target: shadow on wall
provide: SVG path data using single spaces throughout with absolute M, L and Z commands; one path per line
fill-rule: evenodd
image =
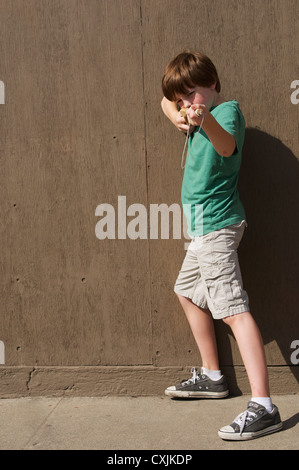
M 291 361 L 291 343 L 298 338 L 298 309 L 299 301 L 298 274 L 299 246 L 298 242 L 299 224 L 299 162 L 293 153 L 279 140 L 258 129 L 248 128 L 246 132 L 239 182 L 240 197 L 245 207 L 248 225 L 239 249 L 239 258 L 242 271 L 244 287 L 248 293 L 250 302 L 250 309 L 260 328 L 265 345 L 272 343 L 267 349 L 268 365 L 293 365 Z M 299 383 L 299 367 L 292 367 L 292 371 Z M 224 355 L 231 354 L 226 344 Z M 225 357 L 225 363 L 232 359 Z

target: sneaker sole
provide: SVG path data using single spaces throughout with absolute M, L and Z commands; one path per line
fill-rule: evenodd
M 201 392 L 183 391 L 169 390 L 165 390 L 165 395 L 172 397 L 179 398 L 224 398 L 228 396 L 229 395 L 229 391 L 217 392 Z
M 237 433 L 222 432 L 220 429 L 218 432 L 219 437 L 220 437 L 225 440 L 232 440 L 236 441 L 245 440 L 249 440 L 257 438 L 280 431 L 282 428 L 282 422 L 281 422 L 277 424 L 266 428 L 262 430 L 254 432 L 245 432 L 241 435 Z

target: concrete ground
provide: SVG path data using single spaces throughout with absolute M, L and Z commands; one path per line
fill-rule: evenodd
M 0 450 L 156 450 L 299 450 L 299 395 L 273 396 L 273 401 L 279 408 L 283 424 L 283 431 L 251 441 L 235 442 L 224 441 L 217 436 L 218 428 L 231 423 L 237 414 L 245 410 L 250 397 L 239 396 L 218 400 L 176 400 L 164 396 L 150 397 L 108 397 L 36 398 L 0 399 Z

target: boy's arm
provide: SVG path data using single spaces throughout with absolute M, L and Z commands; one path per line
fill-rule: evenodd
M 204 131 L 207 135 L 209 137 L 210 141 L 218 154 L 224 157 L 230 157 L 234 153 L 236 146 L 236 142 L 234 137 L 224 129 L 220 125 L 213 116 L 204 105 L 200 105 L 200 108 L 204 110 L 204 119 L 202 127 Z M 192 105 L 188 112 L 193 125 L 200 126 L 202 121 L 202 117 L 198 117 L 195 113 L 196 108 L 198 108 L 198 105 Z
M 163 98 L 161 102 L 161 106 L 164 113 L 177 128 L 179 130 L 185 133 L 188 131 L 188 125 L 187 125 L 184 117 L 180 115 L 180 112 L 178 111 L 176 103 L 168 100 L 164 97 Z

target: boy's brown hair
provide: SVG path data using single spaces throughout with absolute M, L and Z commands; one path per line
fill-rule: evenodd
M 162 81 L 162 89 L 165 97 L 170 101 L 175 101 L 177 95 L 185 95 L 188 91 L 188 90 L 197 86 L 209 87 L 216 82 L 215 90 L 219 93 L 221 89 L 220 82 L 216 68 L 210 59 L 202 53 L 198 52 L 191 52 L 187 51 L 179 54 L 169 62 L 165 69 Z

